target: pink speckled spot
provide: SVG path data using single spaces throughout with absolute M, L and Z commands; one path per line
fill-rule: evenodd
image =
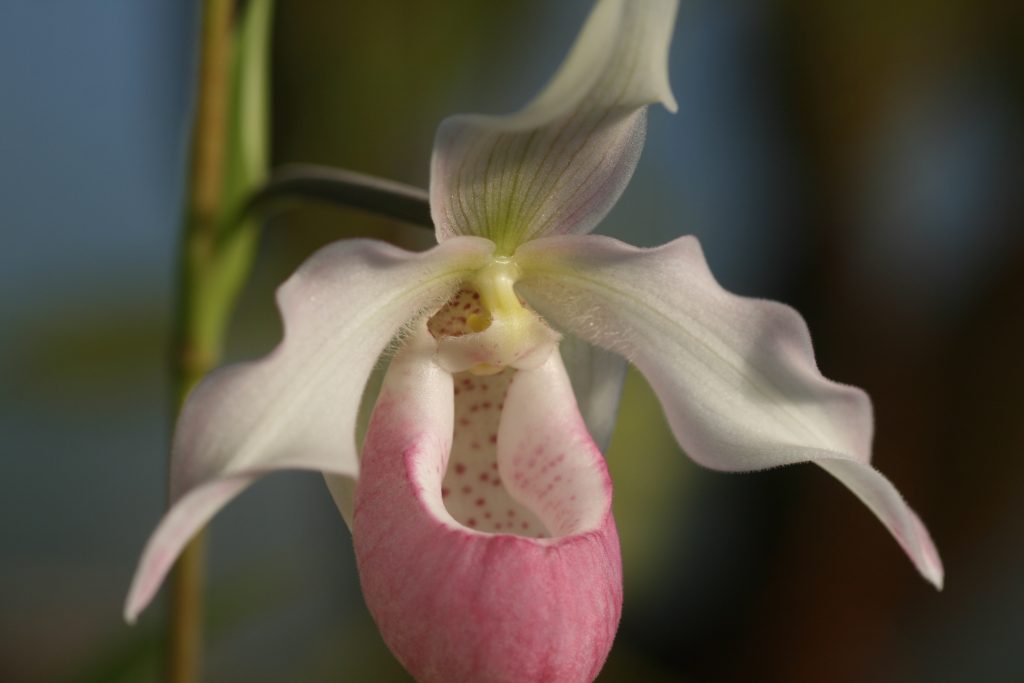
M 428 328 L 432 336 L 436 338 L 445 337 L 455 337 L 470 333 L 467 324 L 468 318 L 473 315 L 486 315 L 479 302 L 479 295 L 470 289 L 465 288 L 458 291 L 445 306 L 432 316 L 428 322 Z
M 498 473 L 498 433 L 503 411 L 494 409 L 495 405 L 504 398 L 518 371 L 510 368 L 485 380 L 470 373 L 460 373 L 454 376 L 454 384 L 463 388 L 463 392 L 452 397 L 456 424 L 450 456 L 443 484 L 452 493 L 444 499 L 445 507 L 454 519 L 469 526 L 468 521 L 472 516 L 475 522 L 473 528 L 488 532 L 503 532 L 525 535 L 521 528 L 514 529 L 500 523 L 494 512 L 513 508 L 526 519 L 533 522 L 532 529 L 538 533 L 544 530 L 544 524 L 508 491 Z M 479 485 L 473 486 L 459 485 L 466 476 Z M 491 407 L 486 410 L 480 409 L 485 404 Z M 481 403 L 482 397 L 491 399 Z

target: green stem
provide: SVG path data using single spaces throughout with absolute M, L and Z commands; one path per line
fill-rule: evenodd
M 179 278 L 178 313 L 174 332 L 172 356 L 173 389 L 178 408 L 197 381 L 218 363 L 220 358 L 226 321 L 210 315 L 203 301 L 210 286 L 215 284 L 217 266 L 216 242 L 218 224 L 223 207 L 224 175 L 232 32 L 232 0 L 207 0 L 204 9 L 195 117 L 192 142 L 191 164 Z M 170 683 L 195 683 L 200 680 L 202 643 L 205 532 L 200 532 L 187 546 L 177 561 L 172 575 L 166 657 L 166 680 Z
M 195 683 L 201 679 L 203 605 L 206 545 L 206 534 L 205 529 L 194 537 L 179 556 L 172 576 L 171 591 L 171 605 L 167 646 L 166 679 L 169 683 Z

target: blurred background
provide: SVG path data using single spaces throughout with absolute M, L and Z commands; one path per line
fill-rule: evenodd
M 645 246 L 696 233 L 719 280 L 736 293 L 788 301 L 808 319 L 824 375 L 868 389 L 878 415 L 875 460 L 925 519 L 945 559 L 948 587 L 940 594 L 920 579 L 889 535 L 852 495 L 812 465 L 738 476 L 700 470 L 677 451 L 644 380 L 630 374 L 610 454 L 626 574 L 626 599 L 621 630 L 601 681 L 992 681 L 1024 681 L 1024 206 L 1024 5 L 1003 0 L 683 0 L 670 59 L 679 114 L 652 109 L 647 147 L 633 182 L 600 230 Z M 57 683 L 158 681 L 161 605 L 156 605 L 131 629 L 120 618 L 122 603 L 139 551 L 163 509 L 170 402 L 166 368 L 199 18 L 196 0 L 5 0 L 0 7 L 0 225 L 0 369 L 0 681 Z M 291 0 L 277 6 L 273 41 L 273 160 L 336 165 L 425 186 L 434 128 L 450 112 L 511 112 L 537 91 L 561 60 L 590 6 L 589 1 L 489 3 L 475 1 L 339 3 Z M 206 668 L 207 681 L 409 681 L 379 639 L 360 597 L 349 535 L 319 476 L 282 473 L 257 484 L 213 523 Z M 363 234 L 418 249 L 431 244 L 430 233 L 353 211 L 309 206 L 268 224 L 254 275 L 233 322 L 229 358 L 253 357 L 273 348 L 280 331 L 271 292 L 319 244 Z

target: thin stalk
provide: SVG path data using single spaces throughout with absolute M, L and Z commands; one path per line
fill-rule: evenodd
M 244 215 L 266 218 L 285 209 L 295 202 L 312 201 L 359 209 L 399 220 L 424 228 L 433 229 L 428 191 L 413 186 L 348 170 L 310 164 L 290 164 L 277 168 L 266 183 L 251 195 L 242 210 Z
M 194 384 L 218 363 L 221 354 L 225 322 L 216 320 L 204 306 L 204 292 L 215 279 L 217 226 L 223 206 L 224 174 L 232 35 L 232 0 L 207 0 L 204 5 L 201 47 L 184 230 L 180 259 L 178 310 L 172 344 L 172 376 L 174 396 L 178 410 Z M 166 657 L 166 680 L 170 683 L 197 683 L 200 679 L 202 652 L 202 629 L 204 612 L 205 532 L 200 532 L 186 547 L 177 562 L 171 578 Z

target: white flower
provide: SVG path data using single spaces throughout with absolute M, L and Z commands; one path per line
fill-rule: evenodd
M 629 359 L 656 391 L 677 441 L 689 456 L 707 467 L 738 472 L 812 460 L 844 483 L 879 517 L 928 580 L 941 587 L 942 567 L 928 533 L 892 485 L 869 464 L 873 428 L 871 405 L 863 391 L 825 379 L 816 368 L 808 330 L 797 312 L 779 303 L 731 296 L 714 282 L 695 238 L 685 237 L 655 249 L 640 249 L 607 237 L 588 235 L 617 200 L 635 168 L 644 140 L 646 105 L 659 102 L 674 111 L 666 60 L 676 11 L 675 0 L 600 0 L 561 69 L 537 98 L 514 116 L 452 116 L 438 130 L 432 163 L 431 204 L 439 246 L 417 255 L 375 241 L 353 240 L 332 244 L 312 256 L 277 292 L 286 336 L 269 357 L 216 371 L 198 386 L 185 404 L 173 443 L 172 506 L 145 549 L 125 610 L 129 621 L 149 602 L 182 547 L 222 506 L 264 473 L 284 468 L 324 471 L 352 528 L 364 595 L 385 639 L 403 664 L 421 681 L 592 681 L 611 647 L 621 608 L 621 566 L 607 470 L 575 400 L 558 347 L 562 332 Z M 587 421 L 602 442 L 611 424 L 621 373 L 597 350 L 596 363 L 613 381 L 580 382 Z M 401 340 L 380 394 L 360 461 L 354 434 L 359 404 L 369 373 L 396 337 Z

